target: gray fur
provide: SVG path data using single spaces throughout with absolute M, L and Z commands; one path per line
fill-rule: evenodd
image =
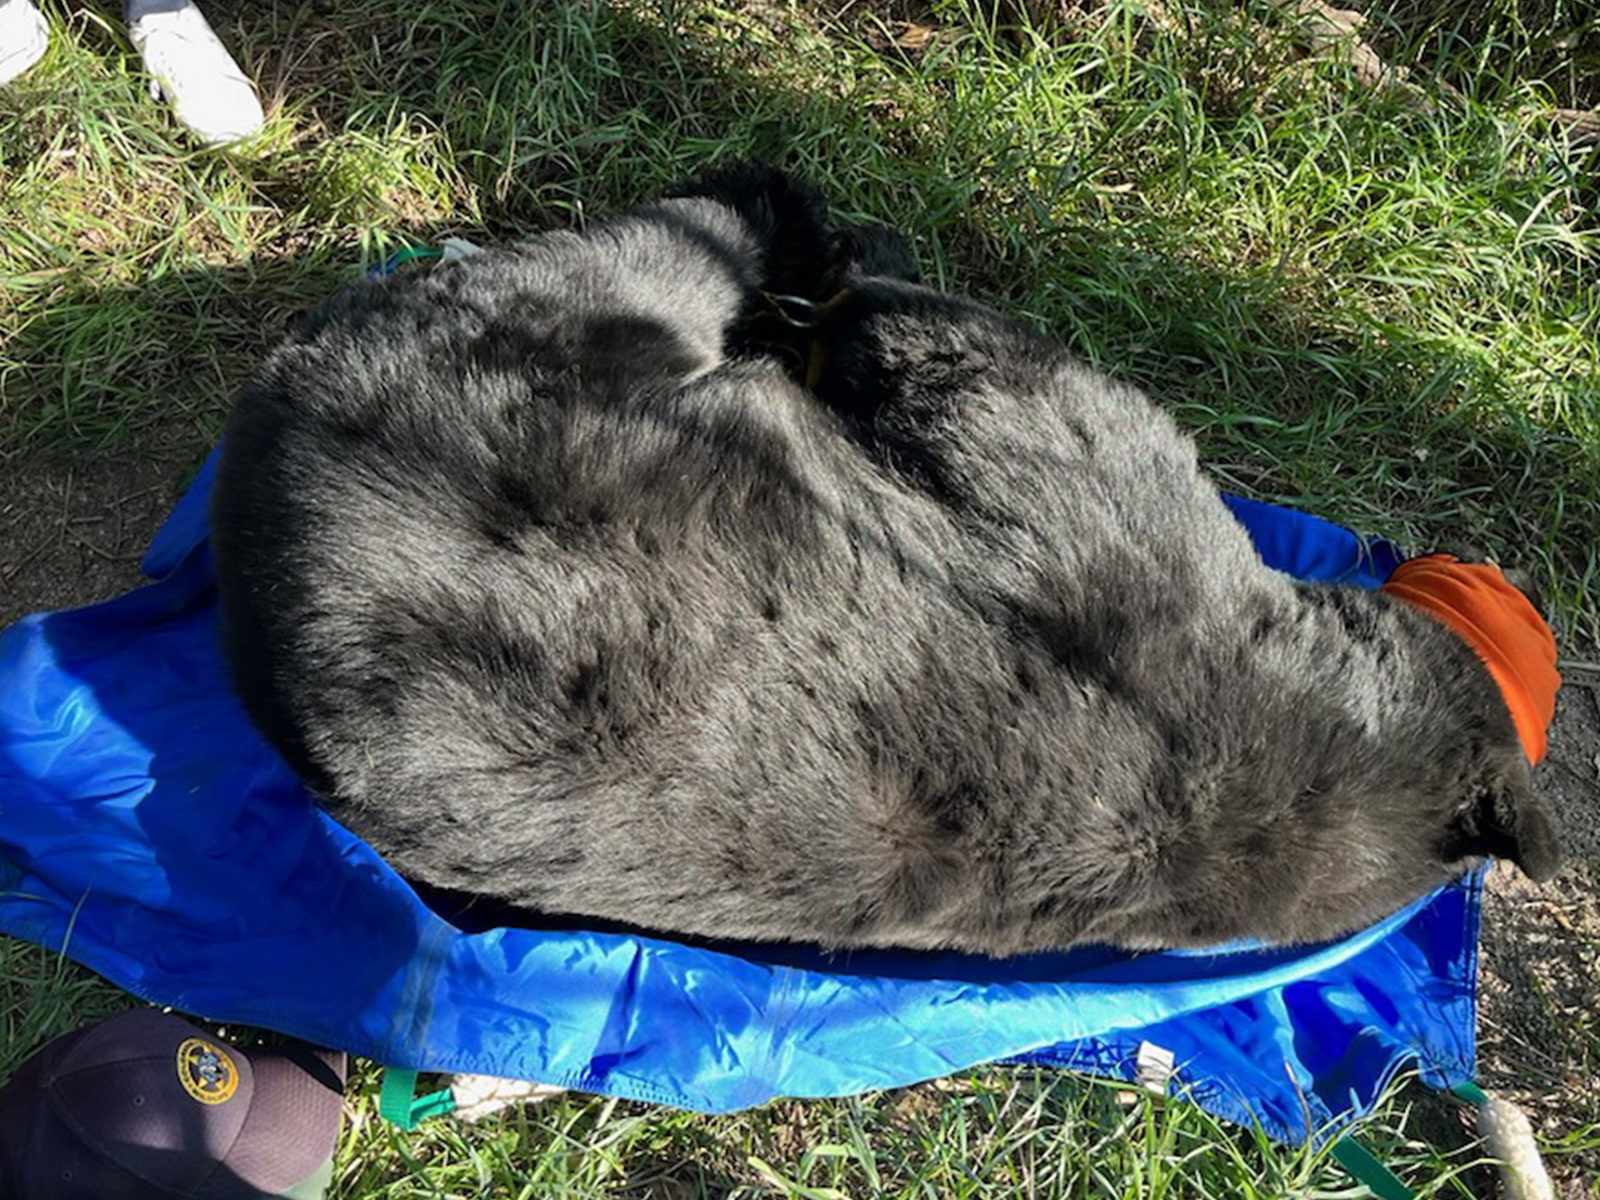
M 1174 424 L 1145 398 L 993 311 L 889 275 L 825 226 L 821 202 L 792 180 L 756 171 L 720 176 L 611 224 L 351 291 L 270 358 L 233 413 L 212 510 L 226 646 L 246 708 L 334 814 L 416 882 L 518 908 L 706 937 L 1014 953 L 1094 941 L 1138 948 L 1320 940 L 1368 923 L 1497 852 L 1547 876 L 1556 853 L 1508 715 L 1484 668 L 1452 633 L 1378 594 L 1298 584 L 1263 567 Z M 813 392 L 795 382 L 778 347 L 748 337 L 763 289 L 826 298 L 844 278 L 852 288 L 817 330 L 826 364 Z

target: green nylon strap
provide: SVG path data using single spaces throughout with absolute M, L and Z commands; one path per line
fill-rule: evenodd
M 415 1096 L 417 1071 L 384 1067 L 378 1103 L 379 1116 L 406 1131 L 414 1130 L 423 1120 L 454 1111 L 455 1103 L 452 1093 L 447 1089 L 419 1097 Z
M 1381 1200 L 1415 1200 L 1415 1194 L 1387 1167 L 1353 1137 L 1347 1136 L 1335 1143 L 1331 1149 L 1332 1156 L 1353 1177 Z M 1460 1101 L 1479 1107 L 1487 1103 L 1488 1097 L 1476 1083 L 1470 1080 L 1448 1089 Z
M 435 258 L 443 256 L 441 251 L 427 247 L 419 247 L 413 246 L 404 248 L 392 255 L 384 264 L 387 269 L 391 271 L 409 261 L 420 258 Z
M 1359 1183 L 1365 1186 L 1380 1200 L 1415 1200 L 1415 1194 L 1391 1171 L 1369 1151 L 1352 1137 L 1346 1136 L 1335 1142 L 1331 1149 L 1332 1156 Z

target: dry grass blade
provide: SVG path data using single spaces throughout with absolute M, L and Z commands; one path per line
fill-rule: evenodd
M 1433 112 L 1432 103 L 1422 89 L 1410 82 L 1404 69 L 1391 66 L 1364 40 L 1361 32 L 1368 19 L 1361 12 L 1336 8 L 1322 0 L 1267 0 L 1281 11 L 1288 21 L 1291 36 L 1313 55 L 1347 64 L 1354 78 L 1363 86 L 1376 92 L 1392 95 L 1405 105 L 1425 114 Z

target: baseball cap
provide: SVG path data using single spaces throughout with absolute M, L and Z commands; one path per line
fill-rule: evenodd
M 264 1200 L 321 1200 L 329 1183 L 344 1086 L 345 1055 L 301 1045 L 244 1052 L 171 1014 L 137 1009 L 79 1029 L 50 1042 L 25 1062 L 0 1092 L 0 1200 Z

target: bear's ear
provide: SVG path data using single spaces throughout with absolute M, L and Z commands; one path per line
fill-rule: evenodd
M 847 260 L 831 229 L 828 203 L 819 188 L 770 164 L 753 162 L 738 162 L 714 168 L 665 191 L 664 198 L 702 198 L 714 200 L 737 212 L 753 232 L 763 259 L 757 285 L 761 290 L 821 303 L 841 288 Z
M 1533 882 L 1545 882 L 1554 876 L 1561 865 L 1561 853 L 1554 826 L 1543 803 L 1534 795 L 1530 767 L 1519 750 L 1507 753 L 1502 763 L 1486 775 L 1467 808 L 1457 815 L 1452 829 L 1451 850 L 1457 857 L 1493 856 L 1513 861 Z
M 842 221 L 837 235 L 841 254 L 856 275 L 870 277 L 890 277 L 913 283 L 920 283 L 920 276 L 910 246 L 903 237 L 886 226 L 860 221 Z

